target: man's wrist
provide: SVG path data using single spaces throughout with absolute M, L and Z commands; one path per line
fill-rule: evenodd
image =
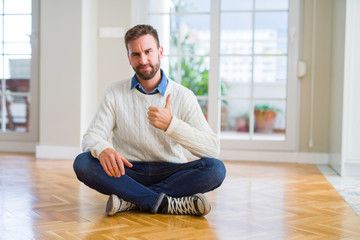
M 174 133 L 174 131 L 179 120 L 174 116 L 172 116 L 171 120 L 169 125 L 165 131 L 166 136 L 167 135 L 170 135 L 173 131 Z

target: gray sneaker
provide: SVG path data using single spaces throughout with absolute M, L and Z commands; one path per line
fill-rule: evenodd
M 115 195 L 110 195 L 106 206 L 106 213 L 108 216 L 112 216 L 119 212 L 129 211 L 135 209 L 136 209 L 136 205 L 130 202 L 128 202 L 122 199 Z
M 163 212 L 166 214 L 187 215 L 189 215 L 204 216 L 210 212 L 211 208 L 210 204 L 204 194 L 196 194 L 195 195 L 183 197 L 175 198 L 167 196 L 166 195 L 168 202 L 168 208 Z

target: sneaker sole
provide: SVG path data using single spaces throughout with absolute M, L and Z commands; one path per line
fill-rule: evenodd
M 200 215 L 197 216 L 204 216 L 208 214 L 211 210 L 211 206 L 206 197 L 204 196 L 206 195 L 200 194 L 195 194 L 195 196 L 196 196 L 200 199 L 203 204 L 204 209 L 204 213 Z
M 116 195 L 110 195 L 110 196 L 107 202 L 106 209 L 106 213 L 108 216 L 112 216 L 116 214 L 120 204 L 120 201 Z

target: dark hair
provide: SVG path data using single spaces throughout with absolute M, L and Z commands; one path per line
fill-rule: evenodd
M 124 38 L 127 51 L 129 51 L 128 47 L 128 43 L 141 37 L 148 34 L 152 36 L 153 36 L 157 43 L 157 47 L 160 47 L 160 44 L 157 32 L 152 26 L 148 25 L 136 25 L 127 31 Z

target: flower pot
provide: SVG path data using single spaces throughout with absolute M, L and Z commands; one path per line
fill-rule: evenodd
M 236 120 L 236 131 L 241 132 L 248 132 L 249 130 L 248 118 L 240 117 L 239 116 Z
M 273 132 L 273 129 L 276 116 L 276 112 L 272 110 L 262 110 L 256 109 L 254 110 L 255 120 L 255 132 L 265 133 L 269 133 Z

